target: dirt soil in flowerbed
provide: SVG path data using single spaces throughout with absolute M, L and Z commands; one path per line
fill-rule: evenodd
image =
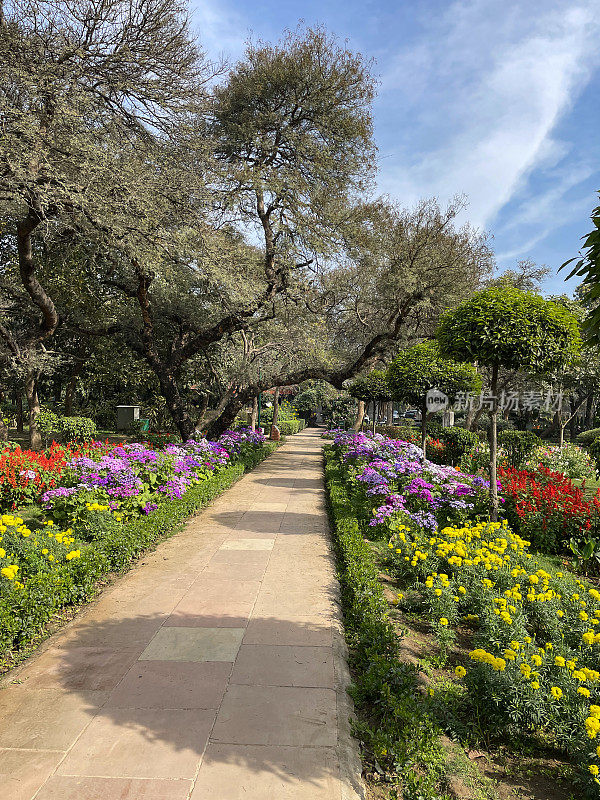
M 460 681 L 454 676 L 454 668 L 458 665 L 468 666 L 470 662 L 468 653 L 473 647 L 473 631 L 466 627 L 457 629 L 455 642 L 442 667 L 438 645 L 427 620 L 417 613 L 405 612 L 396 606 L 397 593 L 402 589 L 383 571 L 380 576 L 390 607 L 390 619 L 399 635 L 401 658 L 419 668 L 419 682 L 425 699 L 431 692 L 442 695 L 449 687 L 458 689 L 458 702 L 454 703 L 450 699 L 446 714 L 442 707 L 437 718 L 433 707 L 433 715 L 446 734 L 441 739 L 448 765 L 446 790 L 443 796 L 460 800 L 578 800 L 577 790 L 569 779 L 573 768 L 563 754 L 556 751 L 550 742 L 532 736 L 518 740 L 479 726 L 464 694 L 460 695 Z M 372 784 L 368 787 L 367 800 L 383 800 L 389 796 L 382 788 Z

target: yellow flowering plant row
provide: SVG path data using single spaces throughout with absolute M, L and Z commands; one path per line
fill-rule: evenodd
M 52 521 L 46 522 L 40 529 L 32 530 L 26 525 L 23 519 L 15 515 L 8 514 L 0 516 L 0 593 L 7 581 L 17 589 L 22 588 L 28 577 L 41 572 L 49 572 L 65 564 L 81 557 L 81 549 L 71 529 L 64 531 L 56 530 Z
M 472 699 L 492 725 L 511 725 L 522 731 L 545 728 L 581 768 L 581 780 L 590 797 L 599 797 L 600 779 L 600 592 L 573 576 L 549 567 L 545 568 L 530 551 L 530 543 L 512 532 L 505 523 L 482 522 L 442 528 L 433 533 L 395 523 L 389 545 L 389 566 L 425 605 L 442 648 L 448 648 L 458 626 L 472 631 L 473 644 L 467 669 L 459 667 L 455 674 L 465 682 Z

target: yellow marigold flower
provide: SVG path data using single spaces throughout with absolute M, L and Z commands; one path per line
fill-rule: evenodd
M 439 597 L 440 596 L 442 595 L 442 590 L 438 588 L 437 587 L 434 591 L 435 595 Z
M 564 667 L 566 663 L 565 658 L 561 656 L 556 656 L 554 660 L 555 665 L 560 667 Z
M 595 636 L 593 632 L 594 631 L 587 631 L 582 635 L 582 639 L 586 645 L 592 645 L 594 642 Z
M 589 767 L 589 771 L 595 778 L 600 772 L 600 771 L 599 767 L 595 764 L 591 764 Z
M 563 693 L 561 688 L 559 687 L 554 686 L 552 687 L 551 688 L 551 693 L 554 698 L 558 700 L 562 697 Z
M 439 619 L 439 624 L 445 627 L 446 626 L 449 624 L 447 618 L 443 617 Z
M 600 706 L 592 704 L 589 709 L 589 712 L 590 716 L 600 720 Z
M 71 560 L 76 558 L 80 558 L 81 554 L 79 550 L 74 550 L 69 552 L 66 556 L 66 560 L 70 561 Z
M 531 681 L 530 686 L 535 690 L 536 690 L 540 688 L 540 686 L 539 682 L 535 681 Z
M 466 673 L 466 669 L 462 666 L 457 666 L 455 669 L 455 674 L 460 678 L 461 678 L 465 677 Z
M 2 548 L 0 548 L 0 558 L 4 558 L 6 555 L 6 551 Z
M 542 663 L 542 659 L 539 655 L 535 654 L 531 656 L 531 660 L 535 665 L 539 667 Z
M 583 696 L 587 698 L 591 697 L 590 696 L 590 691 L 585 687 L 579 687 L 577 690 L 578 693 Z

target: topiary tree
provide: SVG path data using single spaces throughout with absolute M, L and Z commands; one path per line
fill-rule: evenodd
M 368 375 L 361 376 L 353 381 L 348 390 L 351 396 L 360 401 L 374 403 L 374 410 L 372 427 L 374 433 L 378 416 L 379 404 L 393 399 L 388 380 L 387 372 L 380 370 L 372 370 Z
M 490 403 L 491 423 L 488 430 L 490 449 L 490 517 L 495 521 L 498 515 L 497 460 L 498 373 L 500 367 L 544 372 L 560 368 L 576 355 L 581 345 L 577 321 L 567 308 L 537 295 L 512 288 L 492 288 L 478 293 L 442 316 L 436 333 L 442 355 L 464 362 L 474 361 L 491 368 Z
M 398 354 L 388 369 L 388 380 L 393 399 L 420 405 L 422 417 L 421 428 L 421 445 L 426 455 L 427 424 L 427 393 L 435 388 L 447 395 L 452 402 L 459 392 L 478 391 L 481 387 L 481 380 L 474 366 L 470 364 L 461 363 L 441 356 L 439 346 L 434 342 L 427 342 L 405 349 Z

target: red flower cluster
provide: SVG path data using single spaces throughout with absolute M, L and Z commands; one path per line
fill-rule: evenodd
M 592 499 L 585 498 L 585 481 L 580 488 L 574 485 L 571 479 L 540 465 L 535 471 L 521 470 L 503 467 L 499 468 L 499 477 L 506 502 L 505 509 L 511 525 L 519 535 L 532 542 L 535 548 L 549 552 L 567 551 L 570 538 L 578 540 L 596 535 L 600 528 L 600 489 Z

